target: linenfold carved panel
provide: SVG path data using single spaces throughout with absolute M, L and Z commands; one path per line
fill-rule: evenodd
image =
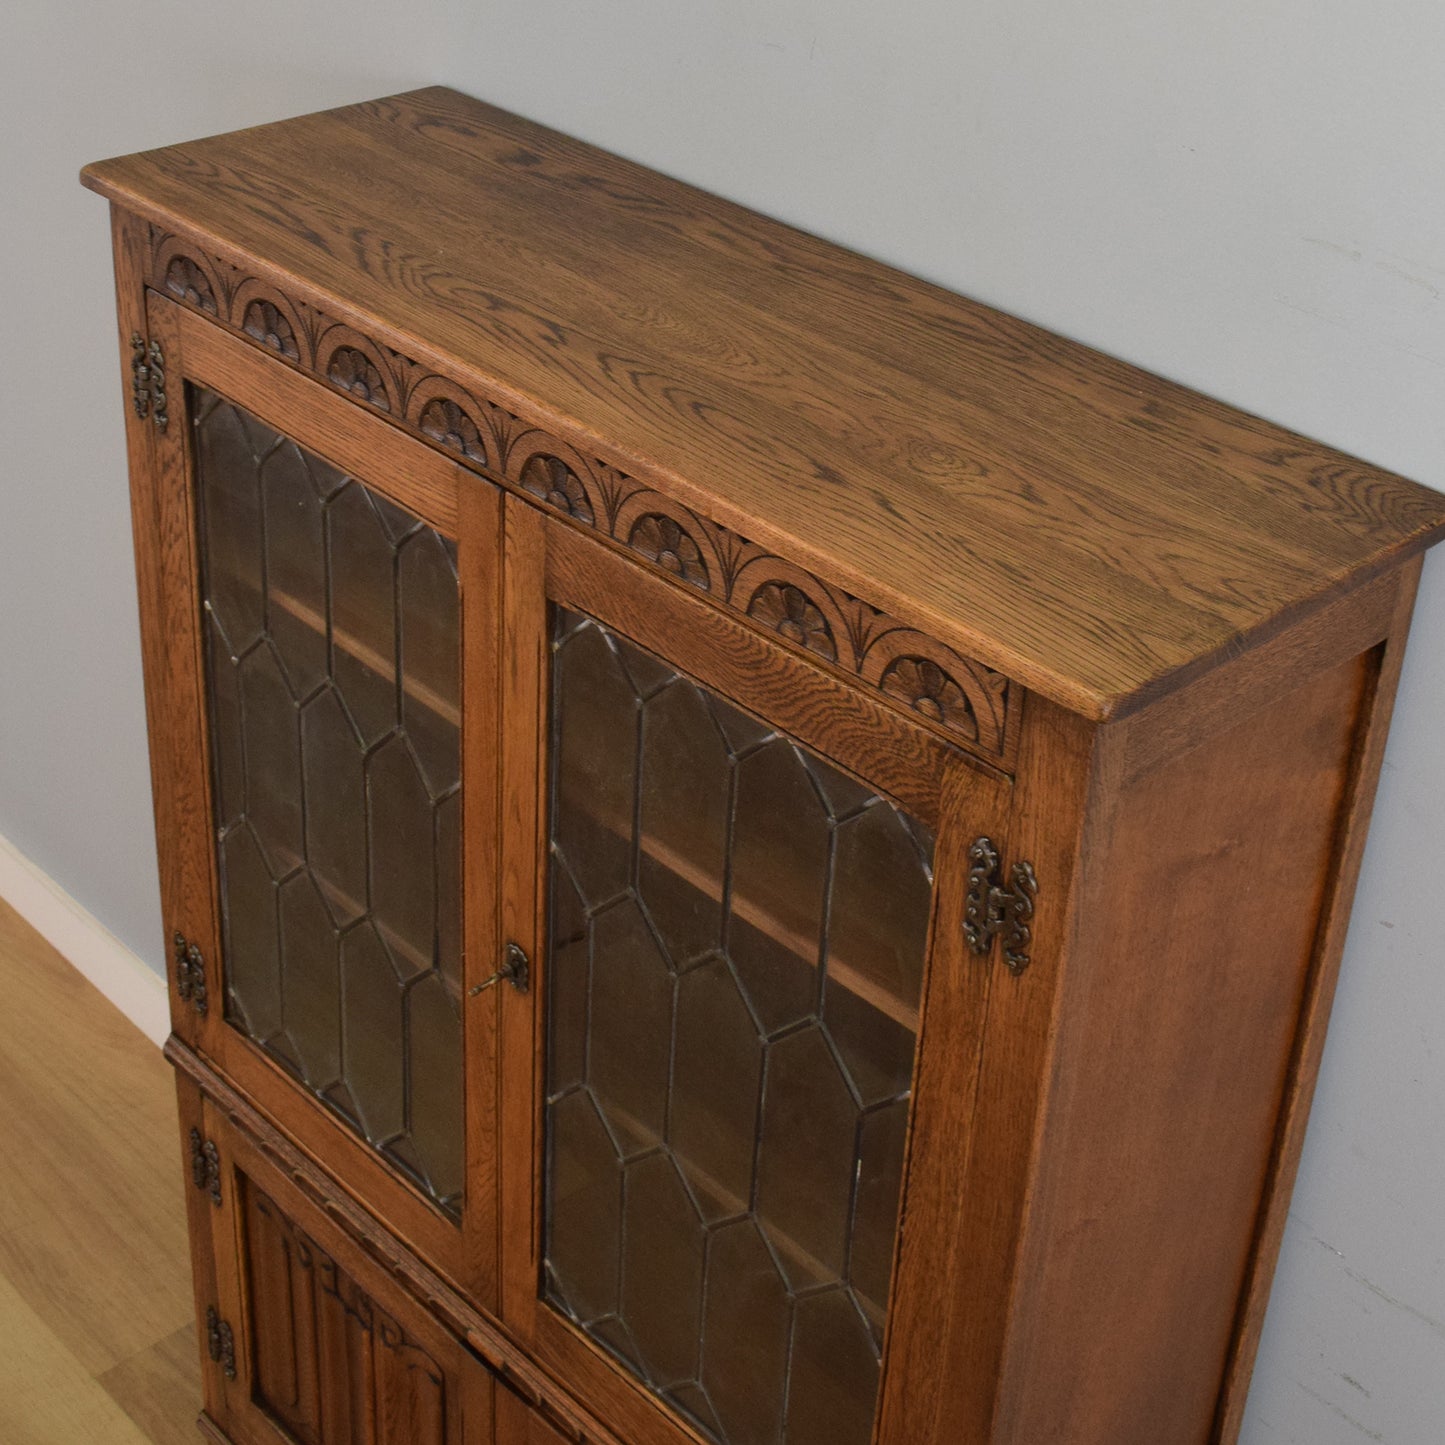
M 393 1234 L 341 1192 L 335 1183 L 259 1114 L 231 1085 L 212 1071 L 172 1035 L 164 1055 L 180 1074 L 201 1090 L 226 1125 L 240 1132 L 256 1153 L 309 1203 L 317 1208 L 401 1288 L 408 1298 L 444 1329 L 464 1340 L 484 1359 L 489 1370 L 537 1413 L 570 1445 L 623 1445 L 614 1435 L 584 1418 L 564 1395 L 554 1394 L 549 1383 L 527 1356 L 506 1345 L 503 1338 L 473 1307 L 397 1241 Z
M 261 1190 L 250 1184 L 245 1191 L 248 1281 L 252 1315 L 253 1389 L 256 1402 L 296 1439 L 320 1445 L 448 1445 L 456 1438 L 448 1429 L 447 1380 L 439 1364 L 351 1279 L 325 1250 L 287 1218 Z
M 690 510 L 672 499 L 346 324 L 176 237 L 152 228 L 149 276 L 155 289 L 222 322 L 248 339 L 401 424 L 408 430 L 549 509 L 605 535 L 793 647 L 869 684 L 898 706 L 974 752 L 1006 764 L 1012 760 L 1018 692 L 1008 678 Z

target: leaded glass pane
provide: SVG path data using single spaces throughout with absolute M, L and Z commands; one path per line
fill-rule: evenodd
M 770 729 L 590 618 L 557 608 L 554 619 L 544 1295 L 702 1432 L 725 1445 L 849 1445 L 870 1439 L 894 1249 L 931 891 L 931 839 L 915 819 L 789 737 Z
M 197 388 L 194 400 L 201 565 L 228 1023 L 248 1035 L 454 1215 L 463 1189 L 460 933 L 459 621 L 455 546 L 424 523 L 213 393 Z

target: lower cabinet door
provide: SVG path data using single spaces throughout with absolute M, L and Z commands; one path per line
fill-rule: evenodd
M 534 1409 L 517 1396 L 506 1390 L 499 1389 L 496 1394 L 496 1445 L 573 1445 L 572 1441 L 557 1430 Z
M 402 1286 L 308 1196 L 206 1101 L 200 1110 L 203 1138 L 185 1142 L 193 1151 L 192 1246 L 215 1291 L 210 1301 L 198 1287 L 199 1332 L 207 1384 L 205 1424 L 236 1445 L 492 1445 L 493 1380 L 483 1363 L 408 1295 Z M 197 1203 L 204 1203 L 209 1238 L 196 1239 Z M 183 1106 L 188 1084 L 182 1083 L 183 1119 L 197 1112 Z

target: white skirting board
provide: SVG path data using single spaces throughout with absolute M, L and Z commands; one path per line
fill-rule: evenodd
M 89 981 L 159 1047 L 169 1034 L 169 1005 L 165 982 L 95 917 L 0 834 L 0 895 Z

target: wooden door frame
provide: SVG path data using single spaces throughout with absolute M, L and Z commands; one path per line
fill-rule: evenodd
M 905 1174 L 903 1208 L 911 1219 L 955 1205 L 959 1147 L 967 1148 L 988 991 L 1003 966 L 968 954 L 962 931 L 970 841 L 981 833 L 1005 841 L 1012 791 L 1010 781 L 817 665 L 779 646 L 678 583 L 673 584 L 606 543 L 509 495 L 505 523 L 503 810 L 507 847 L 502 903 L 503 936 L 521 943 L 533 962 L 529 993 L 506 992 L 502 1001 L 502 1318 L 511 1335 L 635 1445 L 689 1445 L 703 1440 L 604 1350 L 540 1299 L 546 955 L 550 604 L 585 612 L 810 746 L 897 800 L 936 833 L 935 885 L 915 1072 L 914 1118 L 928 1116 Z M 890 1348 L 897 1318 L 926 1321 L 935 1309 L 940 1264 L 927 1226 L 900 1232 L 878 1410 L 879 1442 L 913 1440 L 900 1396 L 912 1372 L 890 1370 Z
M 199 1102 L 203 1131 L 217 1148 L 219 1204 L 204 1198 L 203 1218 L 194 1237 L 213 1263 L 219 1313 L 232 1332 L 235 1378 L 227 1380 L 219 1366 L 206 1363 L 219 1388 L 215 1416 L 208 1391 L 208 1412 L 236 1445 L 290 1445 L 293 1436 L 257 1402 L 253 1370 L 257 1348 L 248 1230 L 244 1200 L 247 1191 L 261 1190 L 287 1222 L 323 1249 L 378 1309 L 388 1314 L 446 1375 L 445 1409 L 447 1437 L 461 1445 L 492 1445 L 494 1376 L 461 1341 L 396 1282 L 362 1243 L 341 1227 L 254 1140 L 227 1117 L 227 1110 L 181 1075 L 180 1084 Z
M 175 1033 L 205 1056 L 405 1241 L 486 1308 L 496 1297 L 495 994 L 466 995 L 496 967 L 497 628 L 499 621 L 501 495 L 495 487 L 329 390 L 164 297 L 147 293 L 148 335 L 163 348 L 169 423 L 146 439 L 146 464 L 137 470 L 137 547 L 152 585 L 142 587 L 148 710 L 155 724 L 158 836 L 166 926 L 197 942 L 206 961 L 208 1007 L 203 1019 L 171 989 Z M 459 1225 L 258 1046 L 225 1022 L 224 984 L 216 962 L 222 955 L 195 519 L 195 461 L 186 384 L 212 389 L 457 542 L 460 586 L 463 792 L 463 1041 L 467 1194 Z

